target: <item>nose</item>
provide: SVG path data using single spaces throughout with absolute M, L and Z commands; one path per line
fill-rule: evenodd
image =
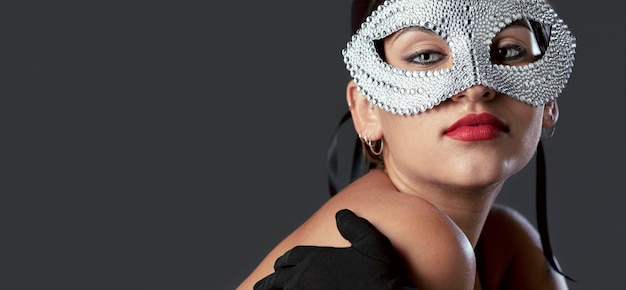
M 488 101 L 493 99 L 496 95 L 495 91 L 482 85 L 474 85 L 452 96 L 452 100 L 457 102 L 468 101 L 474 102 L 483 101 Z

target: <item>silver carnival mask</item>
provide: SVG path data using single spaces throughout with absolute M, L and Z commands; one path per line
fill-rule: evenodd
M 343 51 L 344 61 L 360 92 L 372 103 L 385 110 L 398 115 L 411 115 L 426 111 L 458 93 L 474 85 L 481 85 L 533 106 L 543 105 L 555 99 L 564 89 L 572 71 L 576 46 L 573 34 L 548 4 L 542 0 L 386 0 L 364 22 Z M 452 59 L 452 67 L 436 70 L 411 71 L 389 65 L 381 58 L 374 43 L 401 29 L 413 26 L 425 28 L 437 34 L 448 44 Z M 492 40 L 500 31 L 516 21 L 538 24 L 548 31 L 547 44 L 540 58 L 528 64 L 517 66 L 493 63 L 491 53 Z

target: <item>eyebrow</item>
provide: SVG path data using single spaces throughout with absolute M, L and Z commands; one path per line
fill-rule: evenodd
M 393 43 L 398 37 L 406 32 L 410 31 L 414 31 L 425 32 L 434 35 L 439 36 L 439 35 L 431 30 L 424 27 L 418 26 L 408 26 L 410 27 L 403 28 L 398 31 L 390 40 L 391 43 Z

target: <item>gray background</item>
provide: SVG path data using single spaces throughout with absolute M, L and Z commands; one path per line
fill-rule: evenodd
M 343 94 L 348 77 L 339 54 L 349 37 L 349 0 L 317 1 L 74 1 L 5 1 L 0 3 L 1 116 L 2 140 L 0 202 L 0 289 L 233 289 L 275 244 L 312 214 L 329 197 L 326 181 L 326 151 L 333 131 L 346 108 Z M 569 84 L 559 101 L 561 113 L 555 137 L 545 144 L 548 171 L 550 239 L 564 271 L 579 282 L 570 284 L 570 289 L 626 289 L 625 177 L 626 119 L 625 3 L 611 0 L 585 1 L 552 0 L 553 5 L 578 38 L 577 62 Z M 498 201 L 514 206 L 534 222 L 534 162 L 508 182 Z M 348 127 L 344 139 L 348 152 L 352 145 Z

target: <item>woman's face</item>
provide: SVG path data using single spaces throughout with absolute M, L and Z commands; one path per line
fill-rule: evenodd
M 476 85 L 457 94 L 431 109 L 412 116 L 400 116 L 381 110 L 381 123 L 386 148 L 385 166 L 389 173 L 397 178 L 400 184 L 417 184 L 425 182 L 464 187 L 487 186 L 500 183 L 523 168 L 533 156 L 541 133 L 543 106 L 534 107 L 480 85 Z M 385 61 L 391 65 L 408 70 L 434 70 L 452 67 L 453 59 L 446 41 L 431 31 L 416 26 L 395 32 L 384 40 Z M 514 24 L 501 31 L 493 40 L 491 58 L 493 63 L 516 66 L 528 64 L 541 56 L 532 33 L 526 26 Z

